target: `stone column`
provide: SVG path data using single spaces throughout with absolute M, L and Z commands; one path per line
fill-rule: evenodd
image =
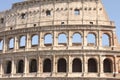
M 24 61 L 25 64 L 24 69 L 24 74 L 27 75 L 25 74 L 29 73 L 29 64 L 27 56 L 27 54 L 24 59 L 25 63 Z
M 117 61 L 116 59 L 116 72 L 117 74 L 120 73 L 120 60 Z
M 30 34 L 28 32 L 26 39 L 26 49 L 28 50 L 31 46 L 31 41 Z
M 98 48 L 99 44 L 99 32 L 97 32 L 96 37 L 96 45 Z
M 39 36 L 39 40 L 38 45 L 40 49 L 41 46 L 41 36 L 42 36 L 40 31 Z
M 5 74 L 4 73 L 5 68 L 4 67 L 4 63 L 2 59 L 1 61 L 1 75 Z
M 86 74 L 88 71 L 87 64 L 86 55 L 83 55 L 83 76 L 86 76 Z
M 72 46 L 72 38 L 71 31 L 69 31 L 68 38 L 68 46 Z
M 42 68 L 42 60 L 40 56 L 39 57 L 39 72 L 41 75 L 43 71 Z
M 115 59 L 114 58 L 116 57 L 114 57 L 112 63 L 112 72 L 115 73 Z
M 112 38 L 113 35 L 110 36 L 110 42 L 109 40 L 110 47 L 113 47 L 113 42 L 114 40 Z
M 83 48 L 84 44 L 84 36 L 85 35 L 81 34 L 81 38 L 82 42 L 81 40 L 81 45 Z
M 3 73 L 3 69 L 2 60 L 0 60 L 0 77 L 1 77 Z
M 8 46 L 6 37 L 4 35 L 3 42 L 3 53 L 5 53 L 5 51 L 6 51 Z
M 14 57 L 12 57 L 12 68 L 11 72 L 12 76 L 16 73 L 16 69 L 15 64 Z
M 99 50 L 101 46 L 102 48 L 102 36 L 100 31 L 97 33 L 99 34 L 98 38 L 98 42 L 99 48 Z
M 115 76 L 119 73 L 118 70 L 118 65 L 119 67 L 117 60 L 117 56 L 115 54 L 114 59 L 114 75 L 115 73 L 114 77 Z
M 103 72 L 103 62 L 101 54 L 99 57 L 99 76 L 102 76 Z
M 67 56 L 66 59 L 66 76 L 68 76 L 69 70 L 69 65 L 70 59 L 69 61 L 69 56 Z
M 38 32 L 38 48 L 40 48 L 40 32 Z
M 19 37 L 15 36 L 15 41 L 14 46 L 15 44 L 14 49 L 15 53 L 16 52 L 18 48 L 18 42 L 19 44 L 18 39 L 18 38 Z
M 38 75 L 41 71 L 41 61 L 39 56 L 38 54 L 37 60 L 38 58 L 38 64 L 37 62 L 38 69 L 38 73 L 37 71 Z
M 118 44 L 118 41 L 115 31 L 113 33 L 113 40 L 112 38 L 113 42 L 113 47 L 112 45 L 114 51 L 115 47 L 116 49 L 116 44 Z
M 40 32 L 40 42 L 39 46 L 42 47 L 44 47 L 44 37 L 43 32 Z
M 71 56 L 68 56 L 68 75 L 70 73 L 71 75 L 72 71 L 72 61 Z
M 99 50 L 100 42 L 100 35 L 98 30 L 97 34 L 98 32 L 97 39 L 97 47 Z
M 55 75 L 57 71 L 57 63 L 55 55 L 53 55 L 53 61 L 52 70 L 53 68 L 52 72 L 52 76 L 56 76 Z
M 54 42 L 53 45 L 53 46 L 57 46 L 58 42 L 58 39 L 57 34 L 54 30 L 53 42 Z
M 84 31 L 83 38 L 83 46 L 86 47 L 87 45 L 87 38 L 86 31 Z
M 43 72 L 43 63 L 44 59 L 45 58 L 41 57 L 41 63 L 40 61 L 41 65 L 40 69 L 41 71 L 41 75 Z
M 115 63 L 116 73 L 119 73 L 119 68 L 118 70 L 119 66 L 118 68 L 119 64 L 119 60 L 118 62 L 116 55 L 115 57 Z

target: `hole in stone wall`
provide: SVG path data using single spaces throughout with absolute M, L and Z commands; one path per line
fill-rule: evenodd
M 95 10 L 96 10 L 96 8 L 92 9 Z
M 64 25 L 66 23 L 62 22 L 61 21 L 61 25 Z
M 46 11 L 46 16 L 51 16 L 51 11 L 49 10 Z
M 35 27 L 38 25 L 36 24 L 32 25 Z
M 102 8 L 98 9 L 101 10 L 102 10 Z
M 11 30 L 14 28 L 10 27 L 10 31 Z
M 90 22 L 90 24 L 93 24 L 93 22 Z
M 21 19 L 25 19 L 26 15 L 27 14 L 23 13 L 21 15 Z
M 74 12 L 75 15 L 80 15 L 80 10 L 79 9 L 75 9 Z

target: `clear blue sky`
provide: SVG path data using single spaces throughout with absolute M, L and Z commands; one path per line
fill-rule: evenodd
M 120 41 L 120 0 L 102 0 L 102 1 L 107 12 L 109 16 L 110 20 L 114 21 L 116 25 L 116 32 L 119 39 L 119 43 Z M 24 0 L 2 0 L 0 3 L 0 11 L 7 10 L 5 9 L 10 9 L 12 4 L 13 3 L 22 1 Z

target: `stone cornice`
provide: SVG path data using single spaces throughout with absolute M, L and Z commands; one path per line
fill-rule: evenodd
M 1 52 L 0 56 L 4 55 L 5 56 L 12 55 L 10 56 L 15 55 L 13 56 L 17 55 L 21 55 L 19 56 L 24 55 L 29 55 L 27 54 L 32 55 L 41 55 L 42 56 L 47 55 L 51 55 L 49 56 L 54 55 L 68 55 L 66 54 L 71 55 L 96 55 L 100 56 L 98 55 L 105 56 L 113 56 L 113 54 L 119 56 L 120 56 L 120 51 L 117 51 L 113 50 L 115 51 L 109 50 L 43 50 L 41 51 L 27 51 L 23 52 L 25 51 L 21 52 L 16 52 L 6 53 L 2 54 Z M 91 53 L 95 53 L 96 54 L 91 54 Z M 44 53 L 46 54 L 43 54 Z
M 112 31 L 116 28 L 115 27 L 111 27 L 111 29 L 109 26 L 105 26 L 99 25 L 100 26 L 96 25 L 55 25 L 51 26 L 43 26 L 39 27 L 41 26 L 29 28 L 25 28 L 13 30 L 11 30 L 0 32 L 0 36 L 9 35 L 13 35 L 22 33 L 26 33 L 40 31 L 55 31 L 64 30 L 62 31 L 67 30 L 87 30 L 85 31 L 90 30 L 91 30 L 92 27 L 92 31 L 96 30 L 100 30 L 98 31 L 103 30 L 108 31 Z

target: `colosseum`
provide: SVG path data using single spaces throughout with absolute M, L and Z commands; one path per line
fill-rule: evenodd
M 11 9 L 4 11 L 0 12 L 0 80 L 120 80 L 120 45 L 117 38 L 115 30 L 117 28 L 112 20 L 111 22 L 104 8 L 101 0 L 23 0 L 25 1 L 14 3 Z

